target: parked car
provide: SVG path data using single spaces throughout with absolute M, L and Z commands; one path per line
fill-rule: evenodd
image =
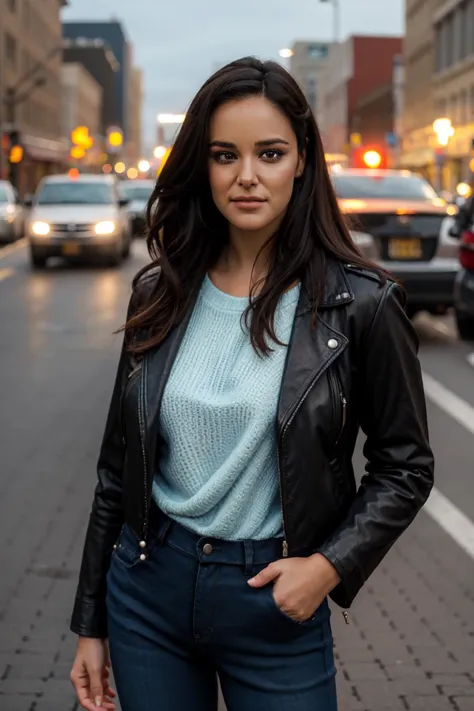
M 17 192 L 10 182 L 4 180 L 0 180 L 0 243 L 7 243 L 15 241 L 23 236 L 24 230 L 24 213 L 22 205 Z
M 135 236 L 144 236 L 146 225 L 146 211 L 147 205 L 155 184 L 153 180 L 142 179 L 144 180 L 136 179 L 138 180 L 128 180 L 121 182 L 120 187 L 122 192 L 129 201 L 127 211 L 131 224 L 132 234 Z
M 474 231 L 470 229 L 462 232 L 459 247 L 459 255 L 461 268 L 457 275 L 455 282 L 454 296 L 455 302 L 455 314 L 458 331 L 461 339 L 465 340 L 474 341 Z
M 27 233 L 30 245 L 31 264 L 35 268 L 44 267 L 49 257 L 84 258 L 90 261 L 105 261 L 112 265 L 119 265 L 124 258 L 128 257 L 132 240 L 126 209 L 129 201 L 119 194 L 116 178 L 109 176 L 83 174 L 76 178 L 65 174 L 45 177 L 40 183 L 34 197 L 25 201 L 26 205 L 31 207 L 27 228 Z
M 409 171 L 383 170 L 348 170 L 336 170 L 332 175 L 334 186 L 342 209 L 348 216 L 349 224 L 354 240 L 368 257 L 378 263 L 402 282 L 408 297 L 408 312 L 412 317 L 417 311 L 426 310 L 434 314 L 445 313 L 454 303 L 454 284 L 459 268 L 458 251 L 459 241 L 448 234 L 457 210 L 456 206 L 447 204 L 423 177 Z

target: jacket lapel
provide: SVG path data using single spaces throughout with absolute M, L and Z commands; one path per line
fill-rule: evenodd
M 329 262 L 325 290 L 319 306 L 315 327 L 312 326 L 312 306 L 308 295 L 311 291 L 305 283 L 302 288 L 287 356 L 279 399 L 277 421 L 279 435 L 281 435 L 307 392 L 318 380 L 327 369 L 344 351 L 348 344 L 348 338 L 325 322 L 324 317 L 324 310 L 342 306 L 352 301 L 354 297 L 342 266 L 335 262 Z

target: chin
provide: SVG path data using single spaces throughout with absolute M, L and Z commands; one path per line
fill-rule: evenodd
M 242 231 L 258 231 L 263 230 L 272 224 L 273 220 L 264 219 L 260 216 L 256 215 L 245 215 L 247 216 L 242 216 L 236 219 L 233 215 L 231 220 L 229 218 L 229 223 L 235 228 Z

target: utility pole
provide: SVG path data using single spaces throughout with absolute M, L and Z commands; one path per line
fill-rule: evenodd
M 340 40 L 340 22 L 341 16 L 340 0 L 320 0 L 320 2 L 325 3 L 331 3 L 333 8 L 333 42 L 337 44 Z

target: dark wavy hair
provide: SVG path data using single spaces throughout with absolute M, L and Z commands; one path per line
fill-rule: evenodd
M 138 355 L 161 343 L 173 327 L 179 323 L 192 303 L 206 273 L 217 262 L 228 241 L 228 224 L 213 202 L 208 176 L 209 127 L 212 114 L 224 103 L 256 95 L 266 97 L 291 121 L 300 153 L 306 150 L 306 163 L 302 176 L 295 181 L 294 190 L 284 218 L 278 230 L 265 246 L 269 251 L 270 267 L 265 280 L 254 287 L 245 316 L 253 348 L 262 355 L 271 351 L 267 338 L 279 343 L 274 331 L 275 310 L 281 296 L 297 279 L 311 285 L 314 321 L 318 303 L 324 288 L 327 260 L 339 260 L 374 269 L 374 265 L 364 259 L 352 240 L 338 205 L 327 168 L 321 137 L 312 112 L 304 95 L 291 75 L 278 63 L 248 57 L 230 63 L 208 79 L 193 99 L 167 161 L 157 181 L 147 208 L 147 244 L 152 261 L 135 276 L 134 287 L 150 270 L 160 267 L 160 273 L 136 313 L 131 316 L 124 328 L 130 340 L 129 350 Z

